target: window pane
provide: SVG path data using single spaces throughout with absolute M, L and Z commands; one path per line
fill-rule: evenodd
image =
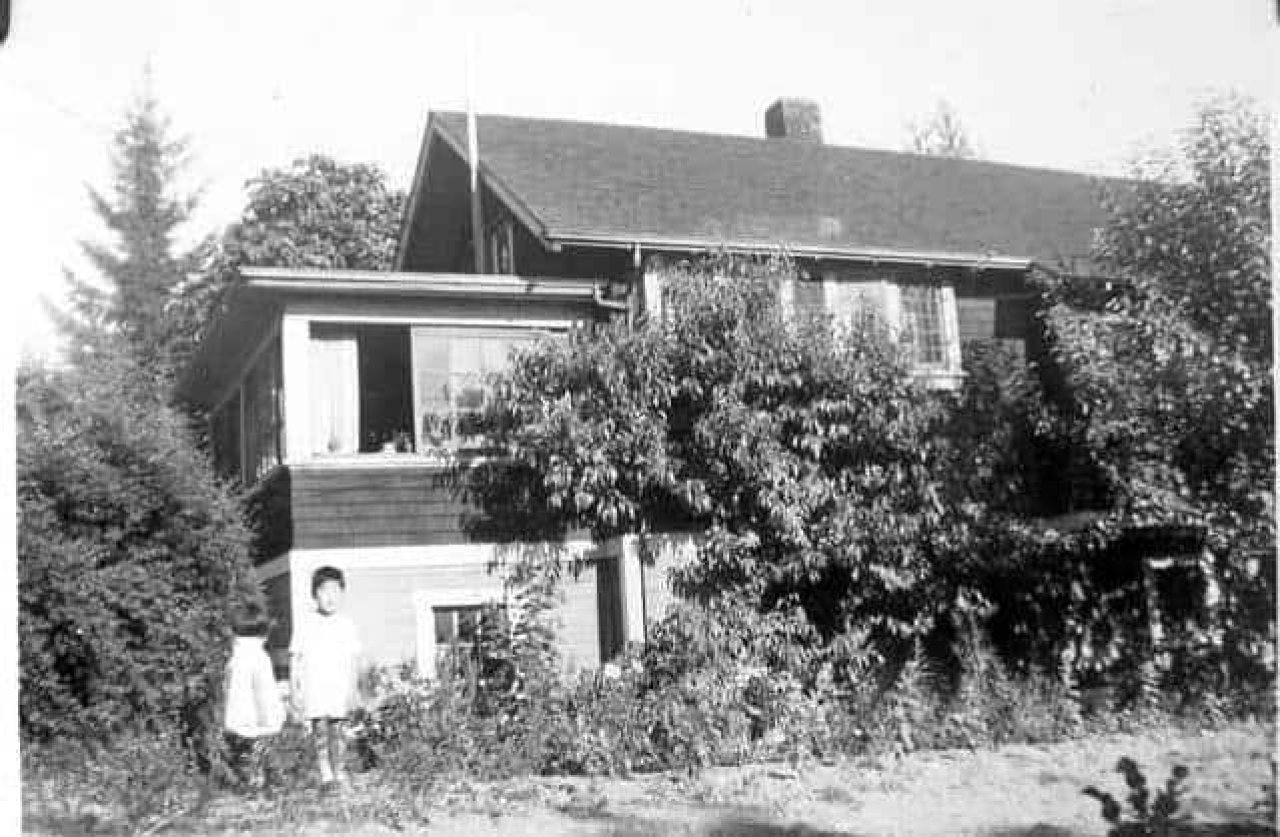
M 457 637 L 457 633 L 454 619 L 455 615 L 453 609 L 445 608 L 434 608 L 435 639 L 437 646 L 450 645 Z
M 313 452 L 324 454 L 353 453 L 357 451 L 359 426 L 358 359 L 357 340 L 355 327 L 312 324 L 310 350 L 312 436 L 311 443 Z
M 477 637 L 481 607 L 476 607 L 458 608 L 457 614 L 458 625 L 457 630 L 457 637 L 460 642 L 467 643 L 474 643 Z
M 421 326 L 412 328 L 415 396 L 415 421 L 420 438 L 421 451 L 474 446 L 482 440 L 458 437 L 457 420 L 460 414 L 482 410 L 487 396 L 486 375 L 506 368 L 512 347 L 532 343 L 538 339 L 540 333 L 527 330 L 506 331 L 450 327 Z
M 916 365 L 944 366 L 946 360 L 946 349 L 942 325 L 942 296 L 939 288 L 925 285 L 905 285 L 901 287 L 902 339 Z

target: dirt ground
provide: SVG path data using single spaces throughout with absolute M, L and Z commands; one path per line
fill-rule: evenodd
M 1258 726 L 1239 726 L 1212 734 L 1144 734 L 1039 746 L 1010 746 L 994 750 L 939 752 L 799 765 L 757 765 L 707 770 L 697 775 L 662 775 L 629 779 L 534 779 L 458 789 L 433 801 L 429 823 L 372 822 L 339 799 L 302 807 L 281 826 L 278 807 L 273 818 L 239 799 L 221 799 L 199 825 L 174 830 L 205 834 L 334 835 L 385 837 L 395 834 L 513 837 L 580 835 L 595 837 L 646 837 L 671 834 L 704 837 L 825 837 L 829 835 L 983 835 L 987 837 L 1085 837 L 1107 834 L 1097 803 L 1080 792 L 1089 783 L 1123 798 L 1124 782 L 1112 769 L 1122 755 L 1136 760 L 1153 786 L 1163 785 L 1175 763 L 1190 768 L 1188 804 L 1195 828 L 1185 833 L 1224 835 L 1275 834 L 1274 829 L 1262 823 L 1254 808 L 1272 777 L 1270 762 L 1275 750 L 1274 729 Z M 376 796 L 376 788 L 365 787 L 364 799 Z

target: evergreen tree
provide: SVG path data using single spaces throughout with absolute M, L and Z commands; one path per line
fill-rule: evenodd
M 173 362 L 171 348 L 175 329 L 166 313 L 177 287 L 195 263 L 191 254 L 176 251 L 175 230 L 188 220 L 196 202 L 195 196 L 179 194 L 174 182 L 186 160 L 187 142 L 172 136 L 172 129 L 148 85 L 130 108 L 112 142 L 113 185 L 107 195 L 91 187 L 88 193 L 95 211 L 115 237 L 114 243 L 81 242 L 85 253 L 106 283 L 89 282 L 69 274 L 71 310 L 58 318 L 71 343 L 72 360 L 96 349 L 108 335 L 117 335 L 146 364 L 166 368 Z

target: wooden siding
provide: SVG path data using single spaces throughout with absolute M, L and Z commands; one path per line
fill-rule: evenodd
M 425 464 L 419 467 L 405 465 L 357 466 L 348 467 L 296 467 L 292 469 L 291 510 L 294 547 L 299 549 L 450 544 L 476 542 L 466 533 L 466 522 L 479 514 L 478 509 L 460 500 L 455 482 L 448 470 Z
M 370 661 L 388 665 L 416 659 L 419 621 L 414 595 L 420 591 L 431 591 L 446 598 L 449 591 L 469 592 L 484 591 L 499 601 L 502 596 L 502 578 L 481 564 L 471 563 L 454 566 L 375 568 L 348 567 L 345 572 L 347 579 L 346 611 L 359 626 L 363 646 Z M 424 614 L 424 625 L 433 630 L 431 620 Z
M 414 595 L 427 590 L 442 601 L 448 601 L 450 592 L 457 592 L 463 597 L 480 591 L 498 601 L 502 596 L 503 576 L 481 563 L 467 562 L 454 565 L 375 567 L 348 566 L 344 571 L 347 583 L 344 610 L 358 625 L 367 662 L 381 665 L 394 665 L 416 659 L 420 618 L 425 629 L 432 630 L 429 614 L 418 614 Z M 564 664 L 568 670 L 594 667 L 600 663 L 599 632 L 596 597 L 597 581 L 595 563 L 585 563 L 577 575 L 569 574 L 562 588 L 563 598 L 556 612 L 557 632 Z

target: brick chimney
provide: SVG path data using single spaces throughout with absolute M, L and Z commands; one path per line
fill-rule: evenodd
M 820 110 L 817 104 L 810 100 L 799 98 L 780 98 L 767 109 L 765 115 L 766 137 L 771 138 L 780 138 L 822 143 L 821 119 Z

